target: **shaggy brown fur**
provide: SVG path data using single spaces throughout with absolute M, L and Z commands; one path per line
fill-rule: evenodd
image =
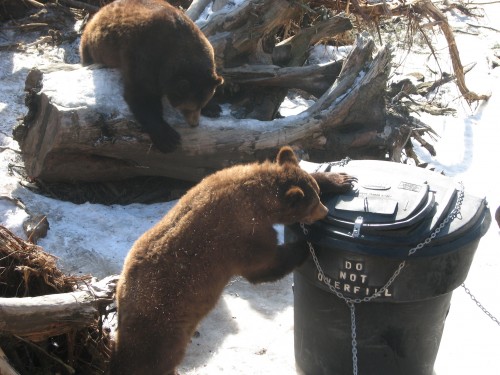
M 122 70 L 124 82 L 124 97 L 136 119 L 150 135 L 153 143 L 160 151 L 167 152 L 172 151 L 180 142 L 180 135 L 163 120 L 161 98 L 165 95 L 172 106 L 181 111 L 188 123 L 192 126 L 198 125 L 201 110 L 213 96 L 216 87 L 224 81 L 215 71 L 214 53 L 211 45 L 198 27 L 179 10 L 162 0 L 117 0 L 103 7 L 88 23 L 81 38 L 80 51 L 82 65 L 97 63 Z
M 117 339 L 111 365 L 111 375 L 175 374 L 175 368 L 182 360 L 187 346 L 198 323 L 214 306 L 231 277 L 241 275 L 253 283 L 273 281 L 280 279 L 305 261 L 308 255 L 307 247 L 290 244 L 278 245 L 277 234 L 272 225 L 279 223 L 288 224 L 300 222 L 311 223 L 325 217 L 328 210 L 319 200 L 320 189 L 315 179 L 300 168 L 292 150 L 286 146 L 280 150 L 276 163 L 251 164 L 232 167 L 209 176 L 189 191 L 161 221 L 136 241 L 126 259 L 117 289 L 118 323 Z M 346 192 L 355 179 L 345 174 L 316 174 L 321 187 L 330 192 Z

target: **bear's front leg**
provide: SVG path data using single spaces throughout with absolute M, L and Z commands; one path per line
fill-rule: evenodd
M 294 269 L 303 264 L 308 257 L 309 253 L 306 241 L 299 241 L 294 242 L 281 245 L 277 245 L 273 251 L 268 251 L 265 262 L 261 262 L 262 266 L 258 268 L 250 270 L 243 275 L 249 282 L 254 283 L 271 282 L 279 280 L 294 270 Z
M 358 179 L 345 173 L 323 172 L 315 172 L 310 175 L 315 179 L 319 186 L 321 195 L 331 193 L 344 193 L 348 191 L 352 188 L 354 182 L 358 182 Z
M 180 134 L 162 119 L 163 109 L 160 95 L 148 93 L 146 89 L 142 88 L 136 83 L 125 81 L 124 95 L 125 99 L 132 113 L 141 126 L 143 131 L 148 133 L 154 146 L 159 150 L 164 153 L 172 152 L 181 142 Z

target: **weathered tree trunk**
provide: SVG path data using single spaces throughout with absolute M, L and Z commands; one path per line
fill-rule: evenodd
M 232 84 L 244 84 L 258 86 L 271 87 L 280 86 L 278 87 L 299 89 L 320 98 L 339 76 L 343 64 L 343 60 L 319 65 L 312 65 L 301 67 L 288 67 L 284 68 L 274 65 L 246 65 L 234 68 L 230 68 L 224 69 L 224 78 Z
M 261 68 L 271 64 L 283 67 L 301 67 L 306 60 L 308 48 L 327 36 L 333 36 L 351 29 L 352 25 L 347 17 L 337 16 L 311 27 L 299 30 L 296 35 L 275 45 L 276 34 L 280 29 L 285 28 L 291 19 L 297 18 L 300 13 L 300 8 L 292 6 L 285 0 L 262 2 L 250 0 L 237 7 L 231 14 L 217 13 L 200 27 L 210 40 L 215 49 L 217 64 L 224 76 L 227 68 L 237 67 L 242 65 Z M 238 93 L 239 98 L 244 97 L 244 109 L 240 110 L 246 117 L 261 120 L 271 120 L 275 118 L 279 107 L 287 93 L 287 88 L 277 84 L 264 88 L 257 84 L 246 83 L 243 89 L 238 81 L 234 81 L 226 80 L 225 92 Z M 246 22 L 225 22 L 228 18 L 242 20 Z M 325 77 L 331 85 L 336 77 Z
M 52 294 L 36 297 L 12 298 L 0 298 L 0 333 L 16 335 L 35 342 L 39 342 L 51 337 L 70 332 L 93 324 L 106 307 L 113 302 L 113 296 L 118 276 L 114 275 L 106 278 L 97 283 L 89 285 L 88 290 L 82 290 L 69 293 Z
M 273 156 L 280 146 L 290 144 L 326 160 L 344 156 L 369 147 L 377 149 L 390 147 L 393 129 L 385 129 L 383 93 L 385 89 L 391 54 L 387 46 L 374 55 L 374 42 L 366 36 L 359 36 L 352 51 L 346 60 L 339 77 L 319 99 L 317 103 L 301 114 L 271 121 L 237 120 L 227 114 L 215 119 L 203 118 L 198 128 L 188 128 L 177 115 L 168 119 L 180 133 L 183 141 L 180 149 L 168 154 L 161 153 L 150 147 L 149 135 L 140 131 L 122 98 L 119 73 L 111 70 L 73 67 L 68 71 L 58 69 L 41 75 L 33 71 L 27 79 L 29 112 L 24 125 L 16 131 L 16 138 L 20 142 L 28 176 L 48 181 L 92 181 L 115 180 L 144 175 L 165 176 L 195 181 L 216 170 L 238 162 L 246 162 Z M 251 79 L 266 86 L 270 81 L 282 79 L 287 68 L 267 68 L 270 76 Z M 304 88 L 311 70 L 325 68 L 304 67 L 298 86 Z M 234 79 L 235 69 L 228 69 L 228 78 L 236 80 L 248 80 L 248 74 L 244 73 Z M 94 83 L 91 91 L 84 91 L 77 82 Z M 38 84 L 44 87 L 40 92 L 33 88 Z M 340 127 L 345 130 L 334 134 L 334 130 Z M 289 80 L 285 86 L 292 86 Z
M 331 37 L 352 29 L 352 24 L 346 16 L 335 16 L 328 20 L 320 22 L 313 26 L 300 30 L 292 37 L 276 44 L 277 34 L 288 26 L 291 21 L 299 19 L 302 12 L 302 8 L 286 0 L 263 1 L 259 0 L 249 0 L 225 13 L 222 8 L 228 0 L 220 0 L 211 8 L 222 9 L 212 15 L 204 22 L 200 22 L 201 29 L 209 39 L 214 47 L 217 65 L 225 77 L 225 68 L 232 68 L 247 64 L 260 66 L 272 64 L 284 67 L 294 67 L 302 66 L 306 60 L 308 49 L 326 37 Z M 277 85 L 264 88 L 257 85 L 247 85 L 239 93 L 238 97 L 244 96 L 245 100 L 240 100 L 245 106 L 239 111 L 244 113 L 246 118 L 252 118 L 260 120 L 271 120 L 276 117 L 279 107 L 287 93 L 287 88 Z M 231 81 L 226 81 L 226 92 L 240 91 L 241 85 L 235 87 Z M 187 14 L 195 17 L 199 11 L 190 11 L 193 7 L 197 9 L 198 2 L 188 9 Z

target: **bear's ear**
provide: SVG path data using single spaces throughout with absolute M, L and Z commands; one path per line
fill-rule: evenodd
M 281 148 L 279 152 L 276 160 L 277 160 L 278 165 L 283 165 L 287 163 L 290 163 L 294 165 L 298 165 L 298 161 L 291 147 L 287 146 L 285 146 Z
M 218 86 L 223 84 L 224 82 L 224 80 L 222 76 L 216 76 L 215 81 L 214 79 L 214 84 Z
M 294 204 L 298 202 L 303 199 L 305 195 L 302 189 L 296 186 L 292 186 L 285 194 L 286 201 L 290 203 L 290 204 Z

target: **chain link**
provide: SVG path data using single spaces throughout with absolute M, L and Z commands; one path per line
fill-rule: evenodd
M 315 264 L 322 282 L 329 288 L 329 290 L 339 298 L 345 301 L 350 310 L 351 320 L 352 353 L 353 371 L 353 375 L 358 375 L 357 341 L 356 334 L 355 304 L 370 301 L 381 296 L 392 285 L 407 263 L 403 260 L 384 286 L 372 295 L 361 298 L 351 298 L 346 296 L 331 285 L 328 278 L 326 277 L 317 257 L 313 246 L 311 242 L 307 241 L 310 253 Z M 460 211 L 464 197 L 464 187 L 462 182 L 459 182 L 460 188 L 458 192 L 457 200 L 454 208 L 432 233 L 423 241 L 408 251 L 408 256 L 412 256 L 419 250 L 430 243 L 448 223 L 460 215 Z M 344 166 L 351 160 L 347 158 L 338 162 L 326 163 L 330 167 L 334 165 Z M 499 321 L 486 311 L 473 296 L 469 294 L 485 313 L 497 322 Z M 309 231 L 302 222 L 300 226 L 305 236 L 308 237 Z M 325 164 L 322 164 L 315 170 L 317 171 Z
M 350 310 L 351 322 L 351 338 L 352 354 L 353 372 L 354 374 L 358 374 L 358 367 L 357 348 L 356 327 L 355 304 L 356 303 L 351 302 L 347 302 L 347 304 Z
M 457 201 L 454 208 L 447 216 L 431 234 L 422 242 L 413 248 L 409 250 L 408 255 L 410 256 L 414 254 L 419 250 L 430 243 L 440 232 L 448 223 L 456 218 L 460 215 L 460 210 L 463 202 L 464 196 L 464 187 L 462 182 L 459 182 L 460 188 L 458 192 Z
M 475 297 L 471 292 L 465 285 L 463 282 L 461 285 L 469 296 L 484 313 L 492 320 L 498 325 L 500 326 L 500 321 L 487 310 Z
M 349 157 L 347 157 L 339 161 L 333 162 L 328 162 L 319 164 L 315 171 L 316 172 L 320 171 L 325 165 L 327 166 L 325 170 L 328 171 L 334 166 L 338 166 L 342 167 L 348 164 L 351 160 Z

